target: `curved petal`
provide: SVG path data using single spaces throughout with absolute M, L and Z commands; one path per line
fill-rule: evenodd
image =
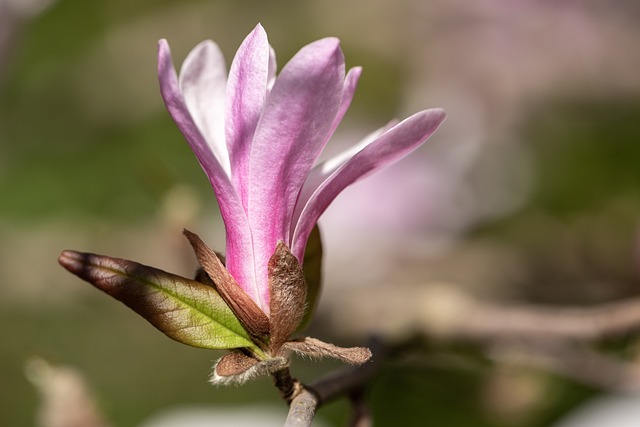
M 445 117 L 444 111 L 440 109 L 432 109 L 420 112 L 410 117 L 386 132 L 358 152 L 340 166 L 323 182 L 318 186 L 309 199 L 303 209 L 294 231 L 291 248 L 294 255 L 302 260 L 307 239 L 319 217 L 340 192 L 349 185 L 370 173 L 403 157 L 423 143 L 438 127 Z
M 337 39 L 327 38 L 315 42 L 301 49 L 284 68 L 278 77 L 269 95 L 253 141 L 249 172 L 249 205 L 248 216 L 252 227 L 257 279 L 266 283 L 267 273 L 267 262 L 274 251 L 278 240 L 282 240 L 289 244 L 289 231 L 296 199 L 306 177 L 319 154 L 338 111 L 343 92 L 344 78 L 344 58 Z
M 188 55 L 182 65 L 179 77 L 179 86 L 192 117 L 201 133 L 227 174 L 230 175 L 230 169 L 229 156 L 225 140 L 224 125 L 224 114 L 225 96 L 227 77 L 225 60 L 218 46 L 213 41 L 207 40 L 197 45 Z
M 325 143 L 329 140 L 339 125 L 350 106 L 360 77 L 362 72 L 362 67 L 353 67 L 348 72 L 345 79 L 342 97 L 340 107 L 337 114 L 334 119 L 329 133 L 326 138 Z
M 166 40 L 160 40 L 158 58 L 158 72 L 161 93 L 168 111 L 191 147 L 206 174 L 214 189 L 225 225 L 227 236 L 226 256 L 228 269 L 243 288 L 263 310 L 268 310 L 268 303 L 260 300 L 253 269 L 246 266 L 252 266 L 253 254 L 251 243 L 251 233 L 247 217 L 243 209 L 238 195 L 231 184 L 230 180 L 201 133 L 190 113 L 178 84 L 178 79 L 172 61 L 169 46 Z
M 313 194 L 323 182 L 341 166 L 345 162 L 382 135 L 387 131 L 398 124 L 398 121 L 394 119 L 384 126 L 369 134 L 359 142 L 340 153 L 315 166 L 310 172 L 306 179 L 300 192 L 297 200 L 292 219 L 292 224 L 297 224 L 303 209 Z M 292 242 L 295 227 L 292 227 L 291 232 Z
M 313 192 L 321 183 L 328 176 L 341 164 L 375 139 L 391 127 L 391 123 L 394 125 L 398 122 L 394 120 L 384 127 L 368 135 L 358 144 L 352 147 L 339 155 L 332 158 L 313 168 L 305 180 L 297 198 L 291 223 L 296 224 L 302 209 Z M 327 143 L 339 125 L 347 111 L 351 103 L 362 71 L 362 67 L 355 67 L 349 70 L 345 79 L 344 88 L 340 107 L 329 132 L 323 145 Z M 294 233 L 294 226 L 289 229 L 289 238 Z
M 267 38 L 267 34 L 259 23 L 254 30 L 247 36 L 238 50 L 231 65 L 227 89 L 226 119 L 226 136 L 230 159 L 233 183 L 240 195 L 243 205 L 246 210 L 247 202 L 249 155 L 251 149 L 251 144 L 264 104 L 267 91 L 267 85 L 269 70 L 269 55 L 270 48 Z

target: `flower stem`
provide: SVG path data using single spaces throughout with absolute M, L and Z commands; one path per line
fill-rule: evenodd
M 280 390 L 282 398 L 286 401 L 288 406 L 294 398 L 303 390 L 301 383 L 296 379 L 291 376 L 289 368 L 288 367 L 281 370 L 277 371 L 272 374 L 274 379 L 274 383 L 276 387 Z

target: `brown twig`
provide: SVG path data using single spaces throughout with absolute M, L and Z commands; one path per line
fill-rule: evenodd
M 538 306 L 519 306 L 505 307 L 492 304 L 475 303 L 473 309 L 462 324 L 458 333 L 464 336 L 479 339 L 487 339 L 499 337 L 525 336 L 529 338 L 558 339 L 566 339 L 586 341 L 595 341 L 633 333 L 640 331 L 640 297 L 623 301 L 603 304 L 590 307 L 574 307 L 554 308 Z
M 349 396 L 352 408 L 352 416 L 348 426 L 353 427 L 371 427 L 373 423 L 372 415 L 366 403 L 364 393 L 365 395 L 365 387 L 360 387 L 352 392 Z
M 277 371 L 272 374 L 274 381 L 275 386 L 280 390 L 282 398 L 290 405 L 294 397 L 301 392 L 302 386 L 299 381 L 291 376 L 289 368 L 288 367 L 281 370 Z
M 428 284 L 423 286 L 369 289 L 367 304 L 351 305 L 356 296 L 345 294 L 349 289 L 343 289 L 339 297 L 328 302 L 329 313 L 324 313 L 331 329 L 345 333 L 351 339 L 369 334 L 380 336 L 386 344 L 395 347 L 416 336 L 434 344 L 432 351 L 445 351 L 462 343 L 471 344 L 497 362 L 530 366 L 563 375 L 588 385 L 616 391 L 640 391 L 640 366 L 613 353 L 597 349 L 596 344 L 606 340 L 625 337 L 640 332 L 640 297 L 585 307 L 554 307 L 535 305 L 509 305 L 480 301 L 462 292 L 455 285 L 441 284 Z
M 304 387 L 300 394 L 294 398 L 290 405 L 289 412 L 284 427 L 301 427 L 310 426 L 312 422 L 319 405 L 319 400 L 312 390 L 305 388 Z
M 554 307 L 535 305 L 513 305 L 484 302 L 465 294 L 453 285 L 429 284 L 422 286 L 388 289 L 369 290 L 367 303 L 356 306 L 348 304 L 356 297 L 342 294 L 327 305 L 330 309 L 326 316 L 333 330 L 341 331 L 351 338 L 375 334 L 382 337 L 387 343 L 400 342 L 416 335 L 445 342 L 457 342 L 468 341 L 482 343 L 508 340 L 532 342 L 556 340 L 568 340 L 574 342 L 596 342 L 640 332 L 640 297 L 587 307 Z
M 467 307 L 467 314 L 448 337 L 456 342 L 471 341 L 484 347 L 489 356 L 500 363 L 516 363 L 556 373 L 597 388 L 621 392 L 637 392 L 640 388 L 640 365 L 595 348 L 594 344 L 610 339 L 628 336 L 640 332 L 640 297 L 587 307 L 551 307 L 528 305 L 507 307 L 475 301 Z
M 284 427 L 299 427 L 310 426 L 315 414 L 319 407 L 339 397 L 358 395 L 364 389 L 381 365 L 386 353 L 381 343 L 377 340 L 372 341 L 371 348 L 373 355 L 372 360 L 360 366 L 343 368 L 307 386 L 303 386 L 300 392 L 291 400 L 289 413 Z M 362 420 L 362 417 L 355 416 L 353 420 Z M 356 406 L 354 408 L 356 412 L 363 408 Z M 365 424 L 353 424 L 357 425 L 367 425 Z
M 640 388 L 640 367 L 635 363 L 618 359 L 599 351 L 580 345 L 571 345 L 564 343 L 552 342 L 537 346 L 525 345 L 499 345 L 488 352 L 489 357 L 499 364 L 515 364 L 533 367 L 574 379 L 586 385 L 601 389 L 619 392 L 637 392 Z
M 472 340 L 483 341 L 509 338 L 528 339 L 563 339 L 587 341 L 594 341 L 640 332 L 640 297 L 588 307 L 554 307 L 534 305 L 514 305 L 491 303 L 480 301 L 464 293 L 454 285 L 435 283 L 422 286 L 412 286 L 372 289 L 368 291 L 367 304 L 353 306 L 350 301 L 357 300 L 355 295 L 344 294 L 350 290 L 343 290 L 339 297 L 327 302 L 330 311 L 327 316 L 335 330 L 358 337 L 374 334 L 393 341 L 402 340 L 408 336 L 416 335 L 445 340 Z

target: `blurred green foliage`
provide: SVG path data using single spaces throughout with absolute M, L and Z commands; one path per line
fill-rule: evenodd
M 585 212 L 596 211 L 617 202 L 625 202 L 638 213 L 640 209 L 640 115 L 640 102 L 636 99 L 589 100 L 566 102 L 554 108 L 546 108 L 528 124 L 527 134 L 533 143 L 539 169 L 538 191 L 532 203 L 540 208 L 562 215 L 581 215 Z
M 195 29 L 174 44 L 175 62 L 180 63 L 189 47 L 206 37 L 220 41 L 228 61 L 241 38 L 260 20 L 274 38 L 281 65 L 305 42 L 333 33 L 330 21 L 323 25 L 297 1 L 282 1 L 275 7 L 258 1 L 220 2 L 153 0 L 61 0 L 24 26 L 5 64 L 0 89 L 0 218 L 3 227 L 28 227 L 51 220 L 105 220 L 112 224 L 137 224 L 154 216 L 169 188 L 186 183 L 195 187 L 205 200 L 213 202 L 212 192 L 193 155 L 162 106 L 160 95 L 119 86 L 139 66 L 155 91 L 155 40 L 186 30 L 167 26 L 179 8 L 205 11 L 175 18 L 180 22 L 192 22 Z M 0 424 L 15 427 L 32 426 L 38 399 L 22 370 L 29 355 L 40 355 L 80 369 L 96 391 L 99 401 L 115 426 L 134 426 L 155 411 L 175 404 L 237 404 L 260 401 L 282 405 L 268 378 L 239 388 L 212 389 L 204 380 L 217 353 L 190 348 L 171 342 L 131 312 L 98 293 L 73 298 L 63 305 L 49 303 L 47 294 L 25 305 L 0 300 L 0 336 L 5 336 L 0 353 Z M 574 245 L 599 255 L 584 277 L 613 276 L 633 285 L 631 259 L 620 268 L 620 258 L 632 252 L 640 207 L 640 104 L 637 99 L 616 99 L 596 100 L 589 99 L 552 101 L 532 113 L 520 131 L 537 162 L 537 186 L 529 203 L 510 219 L 491 224 L 477 232 L 520 244 L 538 263 L 540 275 L 563 281 L 569 274 L 552 274 L 557 222 L 570 223 Z M 426 425 L 497 427 L 513 425 L 542 427 L 593 391 L 553 378 L 556 395 L 533 419 L 518 424 L 492 419 L 479 404 L 480 385 L 487 372 L 407 366 L 388 366 L 369 393 L 378 425 Z M 388 120 L 399 108 L 406 66 L 342 39 L 348 65 L 364 65 L 365 71 L 349 119 Z M 147 28 L 139 63 L 114 65 L 106 47 L 116 31 L 137 26 Z M 320 416 L 337 425 L 346 423 L 347 405 L 341 401 L 322 410 Z M 53 265 L 57 252 L 51 252 L 51 265 L 42 266 L 44 280 L 76 281 Z M 300 363 L 300 377 L 310 380 L 333 365 Z M 127 117 L 130 102 L 145 105 L 146 113 Z M 544 300 L 537 282 L 528 283 L 529 294 Z M 104 98 L 87 96 L 83 88 L 93 89 Z M 564 287 L 576 301 L 576 287 Z M 609 261 L 604 251 L 616 257 L 615 268 Z M 631 285 L 616 295 L 633 294 Z M 2 248 L 3 257 L 11 253 L 13 248 Z M 373 31 L 363 24 L 356 31 Z M 161 24 L 149 25 L 156 18 Z
M 179 184 L 193 186 L 203 198 L 213 204 L 214 196 L 196 160 L 165 110 L 157 88 L 155 56 L 156 40 L 182 30 L 165 26 L 181 8 L 193 10 L 203 9 L 202 16 L 186 13 L 188 19 L 196 18 L 207 31 L 196 32 L 173 48 L 177 67 L 190 47 L 205 38 L 213 38 L 221 44 L 228 62 L 241 39 L 261 20 L 267 27 L 285 23 L 300 35 L 282 34 L 283 46 L 277 46 L 281 66 L 301 45 L 316 38 L 300 20 L 288 20 L 258 2 L 215 2 L 155 0 L 132 2 L 125 0 L 60 0 L 22 27 L 3 65 L 0 95 L 0 220 L 7 228 L 60 221 L 83 224 L 106 220 L 113 227 L 131 226 L 155 217 L 168 190 Z M 168 340 L 124 307 L 96 292 L 80 298 L 71 297 L 63 304 L 49 302 L 49 295 L 37 295 L 27 305 L 0 300 L 0 334 L 6 337 L 1 350 L 0 425 L 34 426 L 40 399 L 25 377 L 24 365 L 32 355 L 79 369 L 89 382 L 109 420 L 116 426 L 134 426 L 158 411 L 182 404 L 240 405 L 244 402 L 275 404 L 285 412 L 268 378 L 241 387 L 213 388 L 205 381 L 213 362 L 221 353 L 193 349 Z M 398 102 L 400 70 L 392 64 L 361 50 L 350 56 L 349 46 L 344 47 L 351 65 L 370 62 L 355 108 L 388 118 Z M 145 49 L 140 63 L 113 65 L 104 44 L 119 31 L 137 26 L 139 20 Z M 55 249 L 50 254 L 51 263 L 43 267 L 44 282 L 74 282 L 71 286 L 83 286 L 54 266 L 58 254 Z M 141 92 L 118 86 L 139 65 L 147 85 Z M 345 406 L 337 403 L 322 411 L 342 423 L 345 419 Z M 132 102 L 142 102 L 150 112 L 128 118 L 126 112 Z M 388 84 L 370 91 L 378 75 L 386 78 Z M 2 247 L 0 253 L 9 257 L 12 249 Z M 290 12 L 299 8 L 298 2 L 290 2 Z M 315 377 L 317 368 L 306 373 Z M 149 99 L 136 100 L 141 94 Z

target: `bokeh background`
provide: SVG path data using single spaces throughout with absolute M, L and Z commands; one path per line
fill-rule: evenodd
M 313 330 L 318 337 L 348 344 L 355 341 L 331 321 L 331 305 L 346 289 L 357 289 L 360 296 L 353 304 L 365 304 L 372 288 L 402 284 L 425 286 L 431 281 L 451 281 L 470 294 L 491 300 L 576 305 L 616 300 L 640 293 L 640 7 L 634 0 L 599 1 L 404 1 L 362 0 L 256 1 L 0 0 L 0 337 L 0 426 L 34 426 L 43 400 L 34 382 L 34 357 L 77 368 L 90 387 L 99 408 L 114 426 L 135 426 L 169 408 L 198 405 L 211 410 L 287 414 L 268 378 L 239 388 L 214 389 L 205 382 L 211 364 L 220 354 L 175 344 L 121 305 L 65 272 L 56 262 L 60 250 L 71 248 L 127 258 L 190 277 L 196 265 L 180 232 L 184 226 L 198 232 L 212 247 L 223 248 L 224 236 L 213 193 L 190 150 L 164 109 L 156 79 L 156 40 L 167 37 L 178 65 L 196 43 L 210 37 L 220 45 L 229 62 L 245 35 L 259 22 L 265 26 L 281 66 L 304 44 L 329 35 L 340 37 L 348 66 L 363 65 L 364 73 L 352 107 L 328 151 L 340 150 L 392 119 L 435 106 L 446 108 L 449 119 L 425 147 L 399 164 L 348 189 L 324 217 L 326 289 Z M 425 357 L 386 366 L 369 394 L 378 425 L 548 426 L 599 391 L 556 376 L 528 370 L 450 363 Z M 348 418 L 346 404 L 338 402 L 321 410 L 318 419 L 328 425 L 343 425 Z M 336 365 L 301 361 L 293 369 L 305 381 Z

